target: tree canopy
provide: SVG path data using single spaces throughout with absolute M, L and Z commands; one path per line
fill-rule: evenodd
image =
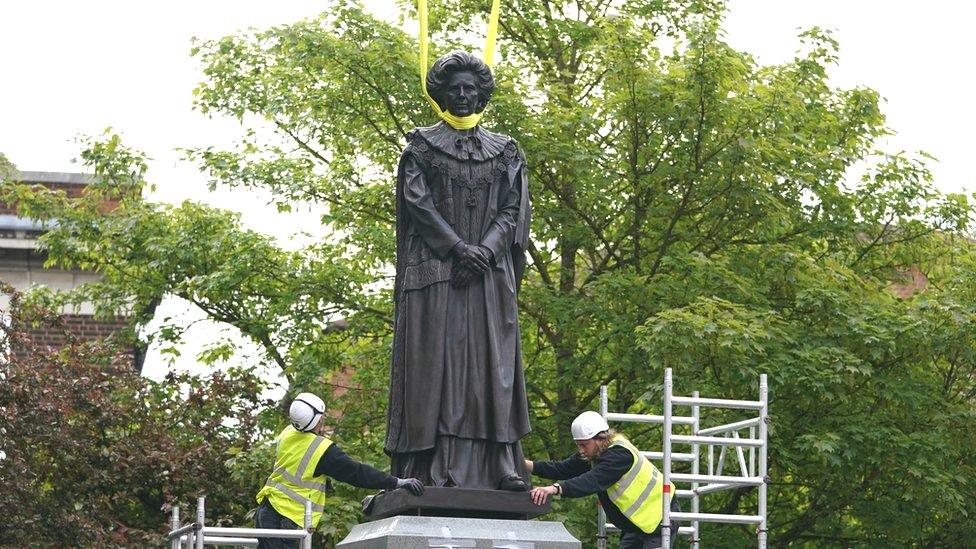
M 674 367 L 677 392 L 750 399 L 760 372 L 769 374 L 771 407 L 770 538 L 773 545 L 821 546 L 825 544 L 940 545 L 973 535 L 976 430 L 972 205 L 965 195 L 941 193 L 932 182 L 925 154 L 879 150 L 879 139 L 888 133 L 877 92 L 866 88 L 838 89 L 827 78 L 839 49 L 829 32 L 814 28 L 801 33 L 795 59 L 768 67 L 724 42 L 721 1 L 691 0 L 638 2 L 516 0 L 502 12 L 496 92 L 482 125 L 516 138 L 528 158 L 533 210 L 530 263 L 519 299 L 533 431 L 525 442 L 528 457 L 561 457 L 573 450 L 567 426 L 578 411 L 596 408 L 600 385 L 608 385 L 613 410 L 659 412 L 663 367 Z M 416 38 L 349 1 L 338 0 L 320 18 L 195 43 L 194 56 L 204 65 L 204 80 L 195 91 L 197 109 L 208 115 L 229 115 L 271 131 L 244 131 L 237 148 L 194 148 L 186 153 L 211 177 L 213 187 L 268 191 L 280 211 L 310 204 L 321 213 L 321 242 L 293 251 L 243 227 L 233 213 L 191 202 L 171 207 L 146 201 L 130 190 L 144 188 L 145 161 L 113 138 L 88 142 L 84 156 L 105 191 L 120 196 L 120 207 L 111 211 L 52 192 L 7 184 L 2 199 L 18 202 L 24 215 L 59 221 L 44 238 L 51 264 L 97 270 L 105 277 L 74 297 L 100 302 L 106 312 L 128 306 L 138 314 L 168 295 L 180 296 L 262 346 L 267 362 L 278 366 L 294 388 L 318 390 L 336 410 L 337 436 L 360 458 L 381 464 L 391 318 L 395 165 L 408 130 L 436 122 L 418 88 Z M 449 0 L 431 6 L 438 53 L 463 45 L 481 30 L 488 2 Z M 559 502 L 556 514 L 589 544 L 594 534 L 595 508 L 588 502 Z M 745 527 L 705 525 L 702 540 L 711 546 L 743 547 L 754 534 Z M 755 505 L 754 494 L 736 491 L 706 498 L 705 509 L 744 510 Z M 630 433 L 640 446 L 658 447 L 661 433 L 650 428 Z M 218 342 L 205 360 L 226 358 L 229 342 Z M 179 326 L 142 336 L 178 340 Z M 335 526 L 355 520 L 355 511 L 344 507 Z M 899 291 L 908 281 L 924 279 L 924 289 Z
M 197 495 L 207 493 L 214 508 L 210 519 L 242 524 L 251 502 L 241 498 L 260 479 L 250 467 L 235 467 L 227 460 L 243 452 L 266 453 L 265 446 L 254 444 L 268 436 L 257 425 L 259 410 L 268 405 L 258 398 L 263 383 L 249 370 L 237 368 L 200 377 L 172 373 L 159 383 L 140 377 L 114 342 L 85 340 L 70 331 L 60 314 L 42 306 L 21 302 L 21 295 L 3 282 L 0 291 L 13 302 L 11 308 L 2 312 L 12 320 L 0 327 L 0 464 L 5 487 L 0 496 L 0 511 L 15 522 L 0 531 L 0 546 L 91 547 L 160 546 L 160 531 L 166 520 L 165 505 L 182 501 L 184 519 L 189 515 L 188 503 Z M 39 330 L 54 330 L 63 335 L 67 344 L 53 352 L 33 339 Z

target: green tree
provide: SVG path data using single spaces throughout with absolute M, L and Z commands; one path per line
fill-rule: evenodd
M 560 457 L 571 451 L 565 427 L 579 410 L 595 407 L 600 384 L 608 384 L 613 410 L 659 410 L 662 367 L 675 368 L 678 392 L 746 398 L 754 394 L 759 372 L 771 375 L 772 425 L 770 536 L 775 545 L 821 546 L 825 544 L 938 545 L 970 537 L 976 462 L 972 456 L 974 411 L 972 244 L 968 237 L 974 209 L 965 196 L 941 194 L 933 185 L 922 154 L 878 151 L 877 139 L 888 133 L 876 91 L 832 88 L 826 75 L 839 54 L 830 33 L 815 28 L 802 33 L 794 61 L 766 67 L 723 42 L 720 2 L 677 0 L 631 2 L 523 0 L 509 4 L 502 15 L 496 93 L 484 124 L 516 138 L 529 159 L 533 212 L 531 263 L 519 298 L 534 430 L 526 442 L 528 455 Z M 330 406 L 342 409 L 336 435 L 360 457 L 380 458 L 390 329 L 394 168 L 407 130 L 435 122 L 418 89 L 415 38 L 373 17 L 355 3 L 339 0 L 319 19 L 198 43 L 193 53 L 203 62 L 205 79 L 195 92 L 201 112 L 271 125 L 271 136 L 249 130 L 233 150 L 205 148 L 188 151 L 219 187 L 269 190 L 279 210 L 310 203 L 322 212 L 322 242 L 288 253 L 267 238 L 241 228 L 235 215 L 191 203 L 171 208 L 132 198 L 107 216 L 97 216 L 54 193 L 12 187 L 7 190 L 31 216 L 58 218 L 59 226 L 45 237 L 52 263 L 98 269 L 106 279 L 81 295 L 112 308 L 178 294 L 258 343 L 293 385 L 326 390 L 340 372 L 352 372 L 353 391 L 330 393 Z M 112 140 L 90 142 L 85 157 L 110 193 L 142 181 L 141 160 Z M 432 27 L 442 52 L 481 30 L 486 3 L 451 0 L 434 5 Z M 595 515 L 591 502 L 560 502 L 557 513 L 582 537 L 592 541 Z M 704 542 L 738 548 L 755 535 L 744 527 L 705 526 Z M 706 508 L 730 511 L 754 508 L 754 495 L 738 491 L 709 497 Z M 926 291 L 900 298 L 893 290 L 913 271 L 927 276 Z M 630 433 L 642 444 L 655 445 L 660 433 L 650 429 Z M 179 337 L 176 328 L 153 337 Z M 345 508 L 335 524 L 354 516 Z
M 0 153 L 0 181 L 14 178 L 16 171 L 16 166 L 11 163 L 3 153 Z
M 240 497 L 255 484 L 245 468 L 233 467 L 227 460 L 243 452 L 261 454 L 254 445 L 268 436 L 257 426 L 258 410 L 267 405 L 257 396 L 263 385 L 251 371 L 236 369 L 203 377 L 172 374 L 159 383 L 141 377 L 131 368 L 131 359 L 115 341 L 87 341 L 74 337 L 57 312 L 21 301 L 20 295 L 3 282 L 0 291 L 13 302 L 11 308 L 2 312 L 11 320 L 0 325 L 0 473 L 4 481 L 0 509 L 9 522 L 0 532 L 0 547 L 113 547 L 158 546 L 166 525 L 165 515 L 169 506 L 182 503 L 184 521 L 197 494 L 209 494 L 208 521 L 242 524 L 250 502 Z M 60 331 L 67 343 L 53 350 L 31 339 L 37 330 Z

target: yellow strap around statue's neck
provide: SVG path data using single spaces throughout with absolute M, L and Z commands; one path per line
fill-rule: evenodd
M 469 129 L 477 126 L 484 112 L 472 114 L 467 116 L 456 116 L 446 110 L 442 110 L 435 100 L 429 95 L 426 85 L 426 79 L 428 56 L 428 23 L 427 0 L 418 0 L 418 9 L 420 26 L 419 35 L 419 62 L 421 86 L 425 97 L 440 118 L 456 129 Z M 488 66 L 492 68 L 495 48 L 500 7 L 500 0 L 492 0 L 492 6 L 490 14 L 483 60 Z

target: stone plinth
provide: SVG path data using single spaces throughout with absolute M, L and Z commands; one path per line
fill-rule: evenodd
M 428 516 L 396 516 L 356 525 L 344 540 L 337 545 L 337 549 L 581 549 L 581 543 L 569 533 L 561 523 L 548 521 L 484 519 Z

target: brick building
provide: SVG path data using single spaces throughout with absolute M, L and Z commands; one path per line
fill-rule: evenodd
M 98 280 L 99 275 L 91 272 L 45 268 L 46 255 L 38 246 L 38 239 L 46 228 L 38 221 L 19 217 L 13 205 L 0 203 L 0 279 L 19 290 L 41 285 L 57 290 L 70 290 L 84 283 Z M 62 310 L 66 328 L 77 337 L 88 340 L 101 339 L 111 336 L 127 326 L 127 319 L 121 318 L 107 320 L 94 318 L 94 308 L 92 304 L 86 303 L 74 308 Z M 42 172 L 20 172 L 19 180 L 24 183 L 36 184 L 65 191 L 68 196 L 76 197 L 81 195 L 89 183 L 88 175 L 77 173 Z M 36 343 L 55 348 L 65 343 L 62 332 L 50 330 L 38 330 L 31 336 Z M 144 354 L 133 348 L 132 363 L 134 368 L 141 370 Z M 9 307 L 9 297 L 0 294 L 0 310 L 7 311 Z M 107 204 L 110 209 L 115 204 Z

